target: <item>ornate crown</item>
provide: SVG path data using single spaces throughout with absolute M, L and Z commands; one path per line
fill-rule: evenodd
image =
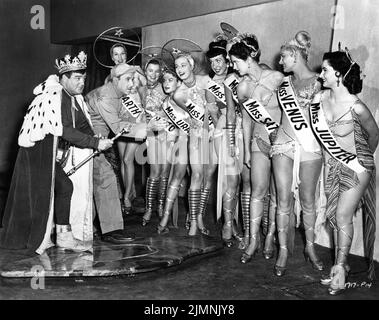
M 75 71 L 85 69 L 87 68 L 86 61 L 87 63 L 87 56 L 82 50 L 77 56 L 73 57 L 72 56 L 68 54 L 64 56 L 64 58 L 55 60 L 55 65 L 58 70 L 59 74 L 62 74 L 71 71 Z

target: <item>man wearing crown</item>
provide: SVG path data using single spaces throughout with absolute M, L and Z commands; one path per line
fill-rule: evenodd
M 50 239 L 54 223 L 56 227 L 56 246 L 63 249 L 82 251 L 91 249 L 92 245 L 92 164 L 90 160 L 70 177 L 65 173 L 79 163 L 96 149 L 102 151 L 112 146 L 112 140 L 95 137 L 82 94 L 86 75 L 86 53 L 80 52 L 76 57 L 67 56 L 55 62 L 60 76 L 51 75 L 32 92 L 36 96 L 29 107 L 19 134 L 18 143 L 20 147 L 16 161 L 3 219 L 3 227 L 0 231 L 0 246 L 10 249 L 23 249 L 27 252 L 41 254 L 48 248 L 54 245 Z

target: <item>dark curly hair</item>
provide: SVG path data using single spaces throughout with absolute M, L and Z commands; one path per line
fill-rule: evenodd
M 356 94 L 361 92 L 362 88 L 363 82 L 361 78 L 361 73 L 360 66 L 356 62 L 352 62 L 347 54 L 349 53 L 342 51 L 336 51 L 334 52 L 328 52 L 323 55 L 323 60 L 327 61 L 332 68 L 337 71 L 342 75 L 342 83 L 348 90 L 350 94 Z
M 257 63 L 259 62 L 260 54 L 261 54 L 257 38 L 253 35 L 243 35 L 245 36 L 240 36 L 240 40 L 235 43 L 234 43 L 229 51 L 229 55 L 232 55 L 238 58 L 246 61 L 249 56 L 253 58 Z
M 224 58 L 227 59 L 227 53 L 226 49 L 227 41 L 223 39 L 216 41 L 209 42 L 209 49 L 206 53 L 207 58 L 210 58 L 208 59 L 215 57 L 219 55 L 223 55 Z

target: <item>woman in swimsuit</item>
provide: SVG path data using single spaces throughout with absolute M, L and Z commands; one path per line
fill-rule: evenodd
M 167 226 L 168 220 L 171 213 L 174 209 L 174 203 L 178 196 L 181 183 L 186 174 L 188 162 L 188 136 L 190 120 L 189 114 L 184 110 L 176 105 L 176 104 L 173 100 L 174 91 L 182 84 L 176 73 L 170 69 L 165 69 L 163 72 L 163 86 L 164 92 L 168 95 L 163 103 L 163 108 L 166 109 L 170 107 L 175 110 L 175 116 L 177 123 L 180 123 L 180 128 L 176 129 L 175 146 L 171 152 L 170 162 L 172 163 L 173 169 L 167 190 L 167 195 L 162 218 L 157 228 L 158 234 L 163 234 L 169 232 L 169 228 Z M 173 219 L 174 226 L 176 226 L 176 220 Z
M 315 99 L 316 104 L 311 106 L 312 121 L 315 127 L 321 119 L 326 120 L 326 126 L 342 150 L 342 154 L 327 148 L 331 143 L 322 144 L 329 151 L 325 153 L 325 191 L 327 199 L 326 215 L 334 230 L 334 244 L 336 248 L 335 262 L 328 277 L 322 279 L 322 283 L 329 286 L 329 293 L 334 295 L 343 291 L 345 287 L 345 280 L 350 268 L 346 264 L 351 245 L 354 231 L 353 222 L 353 216 L 358 208 L 361 201 L 364 220 L 364 250 L 371 262 L 368 275 L 371 281 L 374 277 L 373 250 L 375 235 L 375 183 L 376 179 L 374 159 L 373 155 L 377 147 L 379 138 L 379 130 L 374 118 L 367 106 L 355 95 L 362 90 L 362 81 L 360 77 L 360 66 L 352 60 L 348 51 L 338 51 L 324 54 L 320 78 L 322 79 L 324 87 L 330 89 L 320 92 Z M 314 107 L 319 106 L 319 111 L 314 113 Z M 325 136 L 320 136 L 322 143 Z
M 146 118 L 148 125 L 148 133 L 146 141 L 148 162 L 150 166 L 150 174 L 147 179 L 146 188 L 146 206 L 145 213 L 142 220 L 142 226 L 146 226 L 149 222 L 152 214 L 155 200 L 158 195 L 158 215 L 161 219 L 163 215 L 164 201 L 166 197 L 166 192 L 168 181 L 168 177 L 170 169 L 170 164 L 167 160 L 166 156 L 171 144 L 165 130 L 167 126 L 166 116 L 161 108 L 166 95 L 164 94 L 160 80 L 161 74 L 161 62 L 156 59 L 151 59 L 146 63 L 145 72 L 148 84 L 140 89 L 141 99 L 145 110 Z
M 250 242 L 248 247 L 241 257 L 241 263 L 246 263 L 250 261 L 257 250 L 260 246 L 260 228 L 261 222 L 264 212 L 264 200 L 269 190 L 271 173 L 271 161 L 269 154 L 271 146 L 268 128 L 265 124 L 252 120 L 253 115 L 249 114 L 244 106 L 242 113 L 243 115 L 244 151 L 244 163 L 250 168 L 251 186 L 250 209 Z M 240 35 L 235 38 L 234 43 L 229 52 L 234 67 L 244 79 L 238 84 L 237 91 L 238 99 L 241 104 L 251 99 L 256 100 L 261 106 L 266 114 L 267 123 L 275 124 L 279 123 L 281 114 L 275 95 L 276 91 L 282 80 L 283 76 L 280 72 L 264 69 L 258 64 L 260 55 L 260 51 L 257 39 L 254 35 Z
M 289 231 L 290 215 L 295 205 L 295 211 L 299 221 L 300 210 L 301 208 L 305 233 L 306 243 L 304 255 L 311 263 L 314 269 L 322 271 L 324 266 L 317 256 L 314 246 L 314 230 L 316 218 L 315 193 L 322 166 L 322 160 L 321 147 L 317 141 L 311 129 L 309 121 L 309 107 L 314 95 L 321 89 L 318 80 L 318 74 L 312 71 L 307 63 L 311 39 L 307 31 L 301 31 L 296 34 L 295 38 L 284 44 L 281 48 L 280 59 L 279 63 L 283 66 L 283 71 L 292 75 L 283 79 L 283 86 L 287 85 L 293 89 L 294 97 L 298 104 L 297 116 L 292 116 L 296 110 L 287 114 L 288 107 L 283 107 L 283 113 L 282 120 L 275 139 L 271 153 L 273 161 L 273 167 L 277 191 L 278 202 L 277 217 L 278 234 L 280 249 L 274 272 L 278 276 L 285 275 L 288 253 L 288 235 Z M 280 91 L 278 96 L 279 102 L 284 95 Z M 305 128 L 309 129 L 307 131 L 299 130 Z

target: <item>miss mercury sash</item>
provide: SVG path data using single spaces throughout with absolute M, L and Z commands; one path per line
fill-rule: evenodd
M 179 112 L 178 111 L 175 106 L 172 105 L 168 99 L 167 103 L 163 103 L 163 109 L 166 114 L 173 123 L 184 132 L 188 135 L 189 133 L 190 128 L 190 124 L 187 120 L 189 119 L 186 115 Z
M 144 111 L 142 107 L 138 105 L 134 99 L 131 95 L 126 95 L 121 98 L 121 100 L 123 107 L 125 107 L 133 118 L 138 118 L 143 112 Z
M 268 133 L 269 134 L 279 127 L 279 124 L 275 122 L 267 111 L 261 104 L 257 99 L 251 98 L 242 104 L 245 109 L 252 119 L 258 123 L 263 124 L 265 128 Z
M 318 150 L 317 145 L 318 145 L 313 133 L 307 120 L 304 116 L 297 100 L 295 93 L 288 77 L 284 77 L 283 81 L 278 90 L 278 99 L 282 109 L 288 120 L 299 142 L 306 152 L 314 152 Z
M 238 103 L 237 91 L 237 87 L 239 83 L 239 81 L 235 75 L 233 74 L 232 74 L 224 81 L 224 85 L 232 91 L 232 95 L 234 100 Z
M 212 80 L 211 79 L 208 83 L 207 89 L 216 99 L 220 101 L 224 104 L 226 105 L 225 90 L 223 86 L 219 84 Z
M 204 123 L 204 117 L 205 115 L 204 108 L 200 107 L 194 103 L 190 98 L 185 105 L 190 116 L 195 119 L 202 123 Z M 214 129 L 214 126 L 213 121 L 210 115 L 208 115 L 209 123 L 209 129 Z
M 349 152 L 343 149 L 335 138 L 333 134 L 330 130 L 325 118 L 325 115 L 323 109 L 320 104 L 321 99 L 321 95 L 317 94 L 312 102 L 310 107 L 311 121 L 312 126 L 314 131 L 316 135 L 332 157 L 357 173 L 361 173 L 366 170 L 358 161 L 357 155 Z

